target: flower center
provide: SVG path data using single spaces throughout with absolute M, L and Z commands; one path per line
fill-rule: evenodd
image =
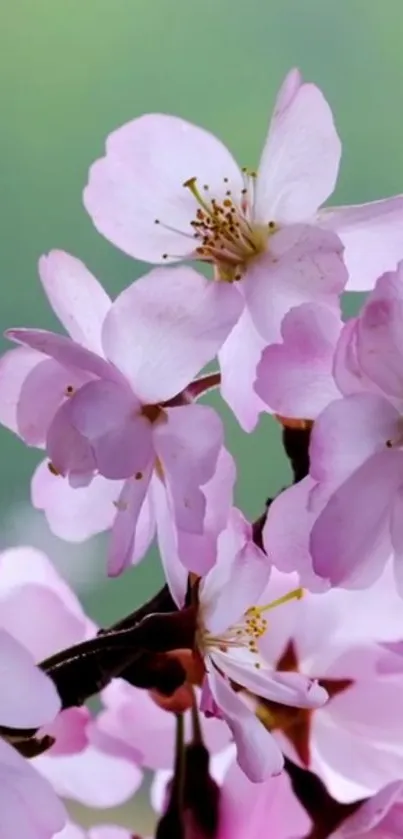
M 248 263 L 266 250 L 269 237 L 279 229 L 274 221 L 270 221 L 266 224 L 259 224 L 253 221 L 253 213 L 256 173 L 250 172 L 245 168 L 243 174 L 244 185 L 240 195 L 234 197 L 230 188 L 226 189 L 224 198 L 220 200 L 210 196 L 210 188 L 207 183 L 199 187 L 197 177 L 193 176 L 184 182 L 183 187 L 189 190 L 196 202 L 195 218 L 190 222 L 193 233 L 190 237 L 197 242 L 193 253 L 196 259 L 215 264 L 216 269 L 216 278 L 229 282 L 241 279 L 244 270 Z M 173 255 L 163 254 L 163 258 L 167 259 Z M 162 224 L 159 219 L 155 219 L 155 224 Z M 224 178 L 224 184 L 228 184 L 228 178 Z M 167 224 L 162 225 L 166 228 L 172 230 Z
M 248 609 L 240 622 L 230 627 L 220 635 L 211 634 L 203 625 L 199 626 L 198 637 L 198 647 L 205 652 L 215 649 L 225 653 L 230 648 L 247 648 L 251 653 L 258 654 L 258 640 L 264 635 L 268 628 L 268 621 L 263 615 L 267 612 L 294 599 L 301 599 L 303 595 L 303 588 L 297 588 L 263 606 L 253 606 Z

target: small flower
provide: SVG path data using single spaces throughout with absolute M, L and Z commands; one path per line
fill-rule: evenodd
M 268 557 L 253 543 L 251 527 L 237 510 L 233 509 L 227 529 L 220 534 L 218 541 L 218 554 L 216 563 L 200 583 L 198 591 L 198 626 L 196 634 L 196 644 L 206 669 L 202 707 L 217 707 L 219 714 L 228 723 L 237 745 L 239 765 L 252 781 L 260 781 L 269 775 L 280 773 L 283 763 L 281 751 L 270 733 L 266 731 L 255 715 L 260 697 L 286 705 L 308 708 L 320 706 L 327 700 L 327 692 L 314 681 L 299 674 L 277 673 L 260 653 L 260 643 L 268 628 L 266 614 L 276 607 L 302 594 L 299 588 L 266 605 L 257 605 L 269 579 L 271 566 Z
M 186 389 L 196 375 L 216 354 L 243 308 L 239 293 L 229 285 L 210 283 L 190 268 L 159 269 L 136 281 L 112 303 L 94 277 L 77 259 L 56 251 L 40 260 L 40 275 L 50 301 L 72 338 L 40 330 L 9 330 L 8 336 L 24 346 L 5 354 L 0 363 L 0 419 L 31 445 L 46 447 L 50 461 L 47 488 L 42 475 L 38 506 L 52 506 L 52 501 L 42 501 L 56 481 L 67 477 L 71 486 L 81 490 L 88 488 L 88 503 L 92 507 L 88 522 L 80 526 L 87 534 L 109 526 L 116 519 L 109 571 L 117 575 L 132 559 L 137 524 L 155 475 L 162 482 L 177 529 L 201 537 L 208 504 L 203 489 L 214 477 L 222 447 L 223 429 L 218 415 L 207 405 L 192 404 Z M 145 508 L 146 528 L 142 544 L 145 551 L 154 531 L 154 518 Z M 97 497 L 101 509 L 92 505 Z

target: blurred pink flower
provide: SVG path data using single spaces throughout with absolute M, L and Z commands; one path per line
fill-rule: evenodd
M 4 740 L 0 738 L 0 836 L 4 839 L 51 839 L 57 831 L 61 830 L 66 821 L 66 815 L 63 805 L 48 782 L 34 769 L 32 765 Z
M 44 554 L 31 547 L 10 549 L 0 553 L 0 636 L 8 632 L 15 646 L 23 645 L 25 656 L 40 660 L 94 635 L 97 629 L 86 616 L 78 600 Z M 47 734 L 56 737 L 56 743 L 45 753 L 30 762 L 50 783 L 59 795 L 75 799 L 90 806 L 108 807 L 125 801 L 138 787 L 142 778 L 141 770 L 121 756 L 110 756 L 90 743 L 88 733 L 92 718 L 87 708 L 71 708 L 60 712 L 53 722 L 60 704 L 51 692 L 52 715 L 44 704 L 44 719 L 39 719 L 35 725 L 42 724 L 40 736 Z M 4 703 L 12 699 L 12 692 L 23 686 L 17 679 L 10 680 L 10 684 L 4 686 Z M 18 703 L 21 709 L 27 694 L 18 697 Z M 32 677 L 28 696 L 35 690 L 35 682 Z M 10 715 L 7 722 L 0 719 L 0 724 L 11 725 Z M 19 727 L 27 727 L 23 716 Z
M 90 728 L 90 737 L 92 742 L 113 754 L 123 753 L 137 765 L 156 771 L 163 770 L 172 774 L 174 755 L 175 733 L 175 716 L 172 712 L 164 710 L 152 699 L 146 691 L 135 688 L 122 679 L 116 679 L 101 693 L 102 709 Z M 220 753 L 227 748 L 231 738 L 230 732 L 224 721 L 213 718 L 205 718 L 202 714 L 200 721 L 203 739 L 212 755 Z M 191 710 L 184 712 L 185 742 L 190 742 L 192 738 Z M 198 699 L 200 692 L 196 689 L 196 695 Z
M 13 728 L 37 728 L 49 722 L 56 716 L 60 709 L 60 700 L 52 681 L 35 665 L 33 656 L 7 631 L 1 626 L 0 631 L 0 671 L 2 675 L 0 699 L 0 725 Z M 0 612 L 0 627 L 2 617 Z
M 143 839 L 138 833 L 134 834 L 130 831 L 120 826 L 108 824 L 94 826 L 87 831 L 75 824 L 69 822 L 63 830 L 54 837 L 54 839 Z
M 22 756 L 0 737 L 0 834 L 3 839 L 19 839 L 23 836 L 29 839 L 48 839 L 65 824 L 66 813 L 51 787 Z M 35 728 L 52 721 L 59 711 L 60 701 L 52 682 L 34 663 L 33 656 L 1 625 L 2 611 L 0 603 L 0 662 L 1 684 L 0 707 L 0 725 L 17 729 Z
M 331 835 L 330 839 L 345 839 L 352 837 L 359 839 L 397 839 L 402 835 L 403 812 L 403 781 L 399 780 L 387 785 L 375 795 L 364 802 L 352 815 L 345 819 L 339 828 Z

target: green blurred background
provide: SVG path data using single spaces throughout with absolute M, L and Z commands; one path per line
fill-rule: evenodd
M 256 166 L 276 91 L 289 68 L 298 65 L 306 79 L 317 82 L 333 107 L 344 146 L 343 162 L 335 203 L 356 203 L 403 191 L 403 101 L 402 0 L 386 0 L 381 4 L 368 0 L 200 0 L 2 0 L 0 40 L 1 161 L 0 328 L 28 325 L 58 328 L 41 291 L 36 269 L 38 256 L 52 248 L 62 248 L 81 258 L 114 295 L 142 272 L 142 266 L 120 253 L 97 234 L 83 208 L 81 196 L 90 163 L 102 153 L 106 135 L 117 126 L 146 111 L 171 112 L 208 127 L 228 144 L 243 165 Z M 156 555 L 118 581 L 104 581 L 104 543 L 101 538 L 85 546 L 69 546 L 51 537 L 41 517 L 29 511 L 29 479 L 39 454 L 28 450 L 5 430 L 0 429 L 2 545 L 27 541 L 47 549 L 79 591 L 92 616 L 105 624 L 133 608 L 158 587 L 161 578 Z M 258 515 L 268 494 L 282 485 L 287 478 L 287 465 L 280 450 L 278 428 L 266 417 L 253 436 L 243 435 L 225 409 L 229 446 L 239 461 L 238 503 L 252 516 Z M 121 820 L 132 828 L 143 829 L 146 803 L 136 802 L 122 811 Z M 79 817 L 86 821 L 112 819 L 110 814 L 91 816 L 80 810 Z M 347 310 L 353 311 L 358 300 L 347 300 Z

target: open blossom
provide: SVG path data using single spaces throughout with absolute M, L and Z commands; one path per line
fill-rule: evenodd
M 329 106 L 320 90 L 312 83 L 303 83 L 298 70 L 292 70 L 286 77 L 278 94 L 270 126 L 257 173 L 239 167 L 228 149 L 210 133 L 176 117 L 154 114 L 145 115 L 123 126 L 108 137 L 106 157 L 93 164 L 84 198 L 86 207 L 99 231 L 123 250 L 136 258 L 155 263 L 194 258 L 214 263 L 225 280 L 236 278 L 257 265 L 256 257 L 265 252 L 277 258 L 277 241 L 298 240 L 292 225 L 312 225 L 316 229 L 318 252 L 321 248 L 320 231 L 336 231 L 346 248 L 345 257 L 350 276 L 349 288 L 356 290 L 371 288 L 380 272 L 394 267 L 403 254 L 403 197 L 398 197 L 366 205 L 318 210 L 334 190 L 340 161 L 341 145 Z M 271 274 L 269 259 L 265 264 Z
M 368 275 L 356 269 L 357 253 L 365 252 L 367 240 L 377 240 L 380 268 L 393 267 L 403 253 L 403 236 L 400 232 L 400 221 L 403 216 L 403 197 L 359 207 L 317 212 L 318 208 L 334 189 L 339 164 L 340 145 L 329 106 L 320 91 L 313 84 L 303 84 L 296 69 L 287 76 L 280 91 L 257 173 L 240 168 L 227 148 L 210 133 L 179 118 L 152 114 L 134 120 L 108 136 L 106 157 L 94 163 L 83 200 L 98 230 L 133 257 L 156 263 L 195 259 L 214 264 L 215 279 L 238 285 L 246 307 L 220 353 L 222 393 L 245 430 L 252 430 L 263 407 L 251 385 L 262 348 L 279 340 L 282 317 L 294 306 L 314 301 L 336 308 L 348 278 L 342 257 L 344 246 L 352 289 L 374 284 L 373 260 L 365 260 Z
M 52 685 L 48 688 L 48 679 L 41 674 L 31 676 L 28 689 L 18 677 L 18 659 L 42 660 L 95 634 L 96 628 L 85 614 L 78 600 L 44 554 L 32 548 L 12 548 L 0 554 L 0 634 L 8 633 L 11 637 L 8 643 L 23 648 L 16 656 L 17 671 L 13 680 L 10 662 L 10 682 L 2 687 L 2 703 L 14 701 L 16 715 L 19 706 L 21 710 L 21 727 L 41 727 L 38 737 L 48 735 L 56 740 L 50 749 L 31 761 L 30 772 L 35 768 L 60 796 L 71 798 L 91 806 L 113 806 L 127 799 L 139 786 L 142 776 L 140 769 L 120 755 L 111 755 L 91 743 L 89 734 L 93 715 L 85 708 L 70 708 L 57 714 L 60 706 Z M 45 683 L 42 716 L 39 708 L 35 709 L 36 680 L 41 676 Z M 33 704 L 30 712 L 23 715 L 23 705 L 31 695 Z M 17 726 L 17 721 L 8 715 L 0 724 Z M 12 696 L 19 689 L 18 696 Z M 19 836 L 31 834 L 22 832 Z M 30 663 L 30 673 L 34 666 Z
M 265 730 L 255 715 L 257 697 L 264 697 L 278 703 L 303 708 L 317 707 L 327 701 L 327 694 L 314 680 L 294 673 L 276 673 L 273 667 L 259 653 L 258 641 L 266 632 L 268 625 L 265 614 L 289 598 L 300 596 L 300 589 L 288 592 L 284 598 L 257 605 L 270 576 L 271 564 L 267 556 L 253 541 L 252 528 L 237 509 L 232 509 L 227 528 L 219 535 L 216 563 L 201 581 L 198 588 L 197 622 L 195 660 L 199 662 L 200 678 L 204 675 L 201 706 L 206 713 L 217 714 L 227 722 L 236 743 L 239 764 L 248 777 L 256 782 L 281 771 L 283 764 L 281 751 L 269 732 Z M 238 685 L 241 692 L 233 690 L 232 684 Z
M 276 702 L 262 701 L 259 714 L 286 755 L 294 762 L 313 771 L 322 779 L 331 795 L 339 802 L 349 803 L 377 793 L 387 784 L 403 776 L 403 750 L 401 736 L 401 706 L 403 699 L 403 668 L 391 666 L 391 653 L 381 642 L 401 639 L 403 620 L 400 599 L 394 588 L 392 575 L 388 572 L 371 589 L 354 592 L 338 590 L 315 594 L 305 591 L 303 598 L 291 600 L 269 613 L 269 626 L 258 642 L 261 654 L 273 669 L 283 676 L 298 673 L 318 682 L 327 692 L 329 699 L 323 706 L 312 710 L 281 706 Z M 299 581 L 296 574 L 282 574 L 273 570 L 268 586 L 257 602 L 257 606 L 283 596 Z
M 72 486 L 85 487 L 95 482 L 86 506 L 95 504 L 87 524 L 87 535 L 115 524 L 111 548 L 110 573 L 118 573 L 132 558 L 137 523 L 154 473 L 162 480 L 176 528 L 190 534 L 202 535 L 207 502 L 202 489 L 214 476 L 222 445 L 222 423 L 209 406 L 192 404 L 186 389 L 196 374 L 215 355 L 231 327 L 234 313 L 239 311 L 238 293 L 229 286 L 211 284 L 189 268 L 154 271 L 127 288 L 112 305 L 101 287 L 82 264 L 66 254 L 54 252 L 40 261 L 41 279 L 53 307 L 70 333 L 71 338 L 39 330 L 10 330 L 8 335 L 25 346 L 4 355 L 0 367 L 1 420 L 31 445 L 46 446 L 53 474 L 67 477 Z M 152 533 L 152 523 L 146 522 L 145 529 L 151 532 L 143 538 L 146 548 Z
M 382 276 L 357 318 L 344 327 L 336 353 L 334 372 L 339 389 L 347 395 L 330 403 L 316 420 L 310 444 L 310 478 L 305 480 L 305 488 L 289 490 L 289 496 L 278 500 L 277 519 L 280 513 L 290 521 L 297 517 L 302 526 L 310 530 L 310 548 L 313 572 L 333 584 L 353 588 L 370 585 L 379 575 L 390 555 L 394 555 L 396 580 L 399 590 L 403 594 L 403 530 L 403 456 L 402 451 L 403 377 L 403 263 L 396 271 Z M 284 528 L 284 544 L 288 538 Z

